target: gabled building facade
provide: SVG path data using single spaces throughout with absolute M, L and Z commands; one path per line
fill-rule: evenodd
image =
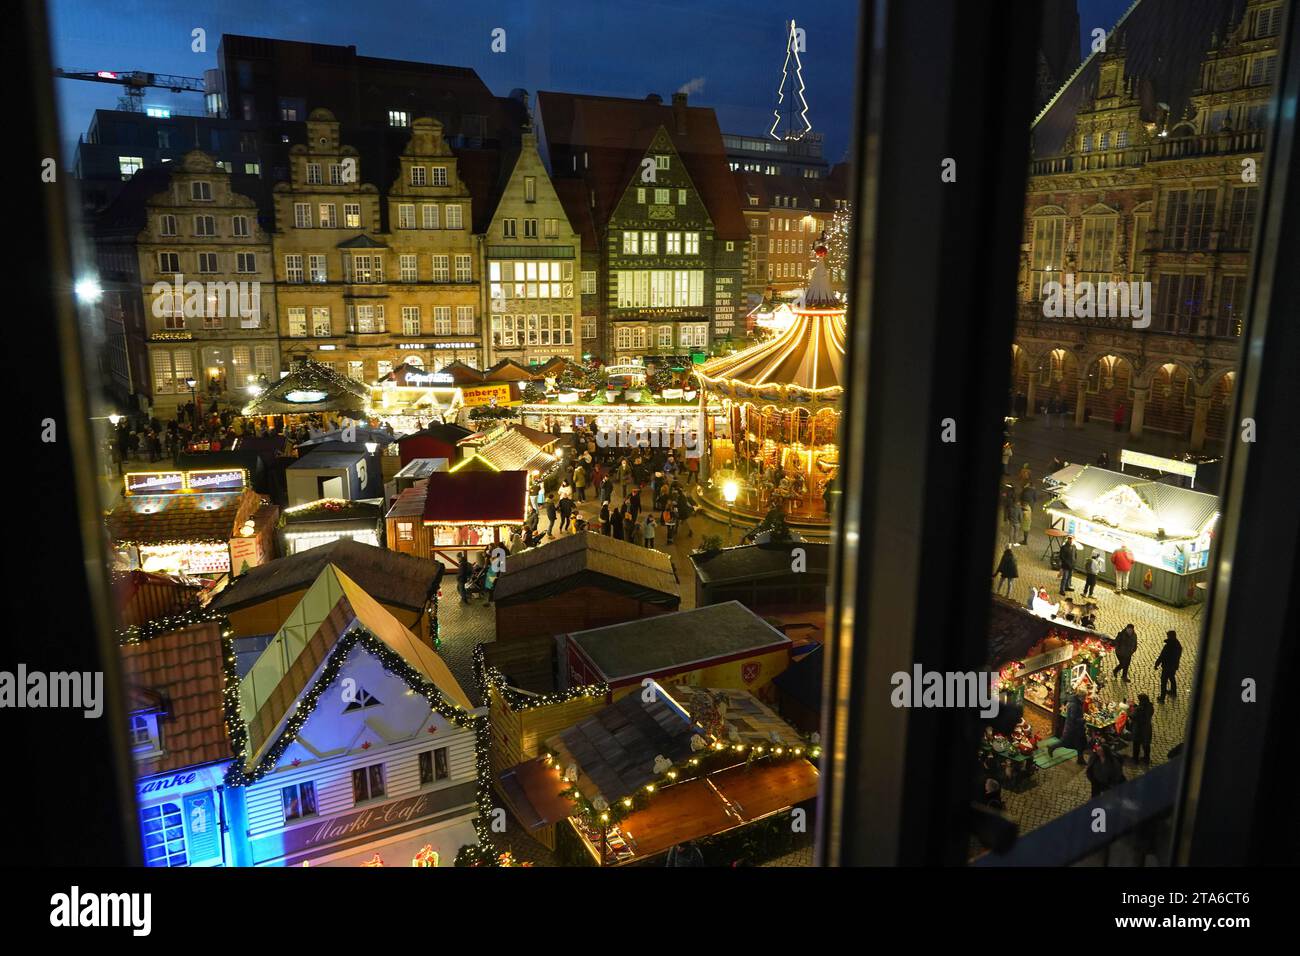
M 607 361 L 673 359 L 708 350 L 716 338 L 731 336 L 743 311 L 744 256 L 748 234 L 713 110 L 687 106 L 686 94 L 675 94 L 669 107 L 655 95 L 639 100 L 543 92 L 538 97 L 552 178 L 576 181 L 580 186 L 558 188 L 572 222 L 587 214 L 592 218 L 598 256 L 593 295 L 597 304 L 595 352 Z
M 479 727 L 482 718 L 441 659 L 343 573 L 328 565 L 238 686 L 238 716 L 232 734 L 236 761 L 227 774 L 232 832 L 239 865 L 359 865 L 379 855 L 386 865 L 408 866 L 422 847 L 431 846 L 446 867 L 461 847 L 479 842 L 472 822 L 478 811 Z

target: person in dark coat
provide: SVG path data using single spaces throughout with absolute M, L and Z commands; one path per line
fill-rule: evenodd
M 611 523 L 610 522 L 610 511 L 609 502 L 606 498 L 602 504 L 599 517 L 600 521 L 600 534 L 607 536 L 610 534 Z
M 1060 565 L 1060 593 L 1065 594 L 1072 590 L 1072 576 L 1074 568 L 1075 552 L 1074 540 L 1072 536 L 1067 536 L 1060 549 L 1059 555 Z
M 568 531 L 576 508 L 573 498 L 565 497 L 559 500 L 558 508 L 561 518 L 561 522 L 560 529 L 562 533 Z
M 1157 702 L 1163 703 L 1167 696 L 1177 696 L 1176 676 L 1181 660 L 1182 648 L 1174 630 L 1169 630 L 1163 647 L 1153 666 L 1161 671 L 1160 692 Z
M 1137 638 L 1134 626 L 1131 622 L 1116 635 L 1113 646 L 1117 664 L 1112 672 L 1113 676 L 1120 676 L 1126 684 L 1129 679 L 1128 673 L 1130 664 L 1137 647 Z
M 548 521 L 547 537 L 552 537 L 557 514 L 556 504 L 554 495 L 548 495 L 546 503 L 546 510 Z
M 1084 718 L 1084 708 L 1082 696 L 1073 695 L 1068 703 L 1066 717 L 1059 743 L 1050 748 L 1048 756 L 1052 757 L 1052 751 L 1063 748 L 1071 749 L 1077 751 L 1077 763 L 1084 764 L 1085 760 L 1084 754 L 1086 750 L 1086 730 Z
M 611 514 L 611 536 L 616 539 L 620 540 L 624 540 L 624 522 L 626 514 L 626 504 Z
M 1006 595 L 1010 597 L 1013 583 L 1018 577 L 1018 567 L 1011 545 L 1005 548 L 998 566 L 994 574 L 1001 577 L 996 589 L 1000 593 L 1005 585 Z
M 623 536 L 626 541 L 633 544 L 638 543 L 637 528 L 637 522 L 630 508 L 624 511 L 623 518 Z
M 1138 695 L 1138 703 L 1129 715 L 1128 726 L 1133 742 L 1133 760 L 1149 764 L 1153 727 L 1154 708 L 1148 695 L 1144 693 Z
M 469 604 L 469 599 L 467 592 L 467 588 L 470 578 L 471 571 L 466 552 L 461 550 L 458 555 L 457 589 L 463 604 Z
M 1111 754 L 1105 746 L 1099 746 L 1094 751 L 1086 771 L 1086 775 L 1091 785 L 1091 798 L 1096 798 L 1110 788 L 1124 781 L 1123 769 L 1119 760 Z

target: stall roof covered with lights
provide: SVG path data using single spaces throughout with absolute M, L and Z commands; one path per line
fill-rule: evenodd
M 238 686 L 238 714 L 242 729 L 242 772 L 253 775 L 278 759 L 277 749 L 309 715 L 315 704 L 314 692 L 324 692 L 327 676 L 358 643 L 377 655 L 415 691 L 429 696 L 432 704 L 467 713 L 475 707 L 442 659 L 345 574 L 328 564 Z
M 1067 514 L 1086 521 L 1096 522 L 1139 535 L 1152 538 L 1195 538 L 1209 530 L 1218 516 L 1219 502 L 1217 496 L 1194 491 L 1157 481 L 1150 481 L 1092 466 L 1084 466 L 1047 506 L 1047 510 Z
M 288 374 L 269 387 L 244 407 L 244 415 L 294 415 L 331 412 L 361 417 L 365 411 L 369 390 L 365 384 L 345 376 L 324 365 L 309 360 L 295 365 Z
M 493 471 L 536 471 L 544 475 L 556 465 L 558 458 L 538 444 L 522 429 L 504 428 L 496 431 L 484 442 L 476 445 L 471 443 L 472 436 L 461 443 L 467 450 L 466 458 L 452 466 L 451 471 L 458 471 L 464 468 L 483 468 Z M 553 447 L 555 443 L 553 436 L 547 436 L 546 446 Z

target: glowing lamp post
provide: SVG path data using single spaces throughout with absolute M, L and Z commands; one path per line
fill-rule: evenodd
M 739 486 L 735 480 L 729 480 L 724 483 L 723 490 L 723 496 L 728 505 L 728 522 L 727 543 L 731 544 L 733 523 L 734 505 L 739 493 Z

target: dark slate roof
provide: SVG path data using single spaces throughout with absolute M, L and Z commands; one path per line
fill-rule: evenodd
M 1125 83 L 1132 81 L 1140 96 L 1144 121 L 1154 121 L 1156 103 L 1168 103 L 1171 126 L 1181 118 L 1199 84 L 1201 64 L 1214 36 L 1223 37 L 1229 24 L 1238 21 L 1246 0 L 1136 0 L 1109 35 L 1106 49 L 1111 52 L 1122 50 L 1125 57 Z M 1076 116 L 1080 109 L 1090 104 L 1098 82 L 1102 54 L 1091 53 L 1042 111 L 1032 126 L 1032 154 L 1040 159 L 1070 152 Z
M 159 635 L 140 643 L 121 645 L 123 676 L 137 707 L 160 707 L 164 714 L 159 726 L 163 749 L 161 754 L 135 762 L 137 775 L 146 776 L 233 758 L 225 730 L 223 649 L 219 622 L 211 621 Z
M 497 583 L 493 600 L 501 607 L 537 600 L 581 586 L 593 586 L 618 593 L 632 595 L 648 603 L 677 607 L 680 601 L 680 588 L 670 555 L 592 532 L 567 536 L 507 558 L 506 570 Z
M 364 449 L 357 451 L 347 451 L 325 448 L 318 448 L 301 457 L 292 464 L 288 466 L 289 470 L 302 470 L 348 468 L 365 458 L 367 454 Z
M 595 253 L 599 251 L 598 234 L 586 186 L 581 180 L 570 178 L 555 178 L 552 184 L 574 231 L 581 237 L 581 247 L 584 252 Z
M 557 160 L 559 154 L 587 153 L 589 161 L 582 177 L 595 200 L 594 219 L 607 224 L 659 128 L 666 131 L 707 209 L 718 239 L 746 241 L 749 237 L 714 109 L 690 106 L 681 107 L 685 130 L 679 133 L 677 107 L 650 99 L 633 99 L 540 91 L 537 98 L 554 179 L 564 179 L 566 171 Z M 576 230 L 579 224 L 570 216 Z
M 607 681 L 683 668 L 687 665 L 733 655 L 792 646 L 790 639 L 736 600 L 570 634 L 570 638 L 599 669 Z
M 609 803 L 630 795 L 639 788 L 660 778 L 653 770 L 656 757 L 662 755 L 676 765 L 692 754 L 690 740 L 697 730 L 684 712 L 668 703 L 664 693 L 655 693 L 652 703 L 643 702 L 641 693 L 631 693 L 546 742 L 558 755 L 561 767 L 576 763 L 580 771 L 579 787 L 590 800 L 598 793 Z
M 710 554 L 698 552 L 689 555 L 698 577 L 703 584 L 720 584 L 792 575 L 792 549 L 801 548 L 806 556 L 806 574 L 829 575 L 829 543 L 798 542 L 749 545 L 729 548 Z
M 480 235 L 486 234 L 518 158 L 518 150 L 512 150 L 508 155 L 497 149 L 461 149 L 456 151 L 459 174 L 472 196 L 473 233 Z
M 445 570 L 440 562 L 415 557 L 348 539 L 342 539 L 252 568 L 216 597 L 212 605 L 217 610 L 227 612 L 247 607 L 280 595 L 310 587 L 327 564 L 333 564 L 379 602 L 417 610 L 422 609 L 428 596 L 436 591 Z

